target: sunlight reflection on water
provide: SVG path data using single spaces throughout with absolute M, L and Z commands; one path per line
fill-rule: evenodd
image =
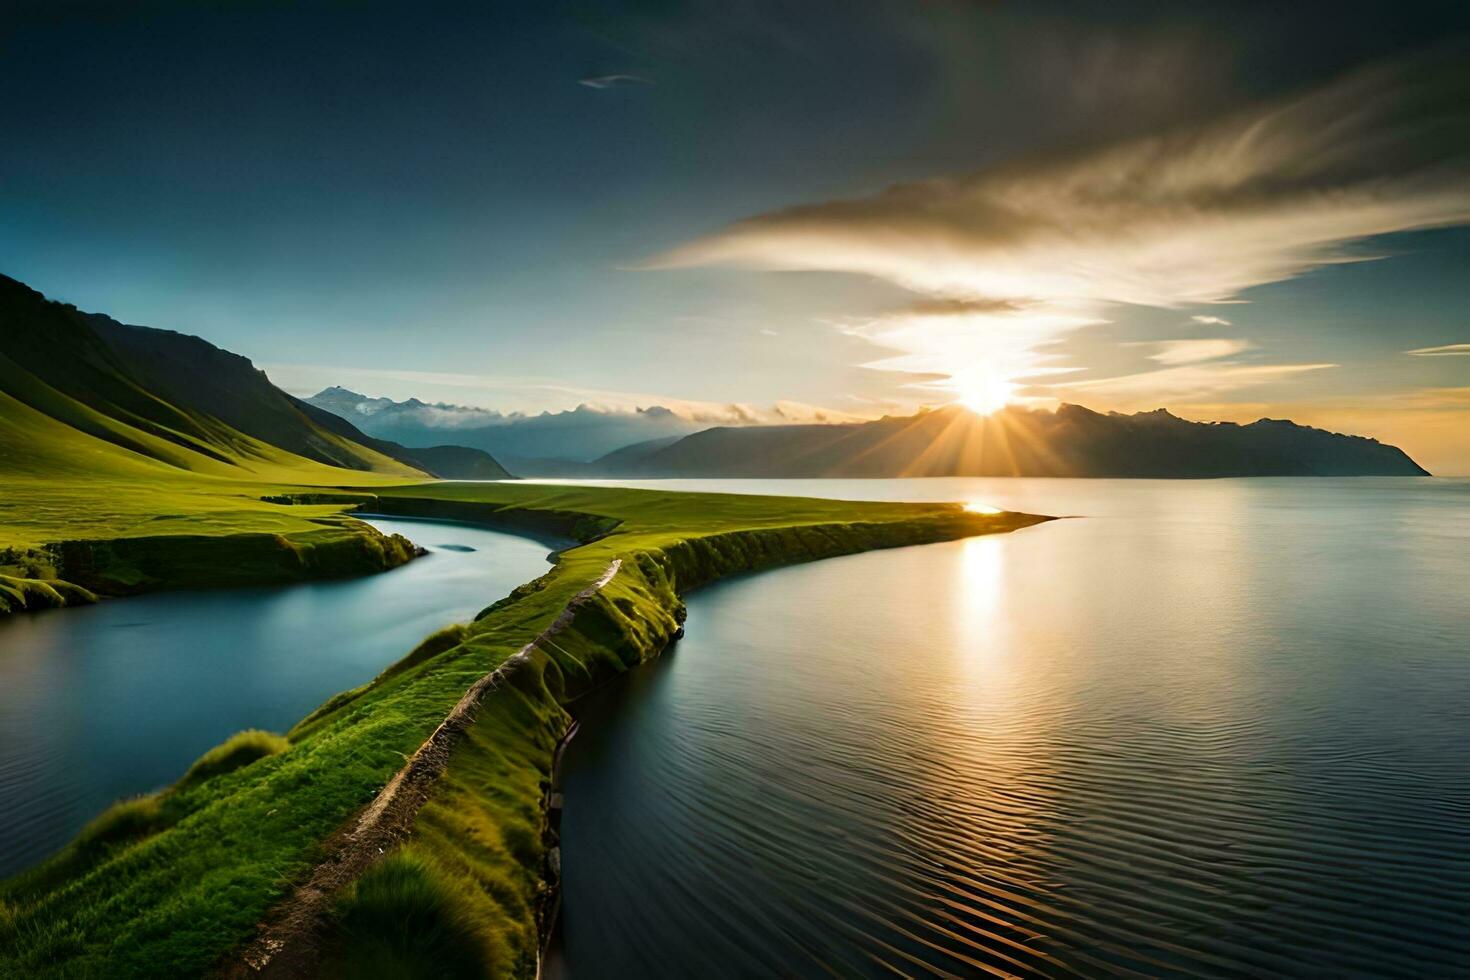
M 948 974 L 1462 975 L 1470 957 L 1470 845 L 1466 841 L 1470 614 L 1470 482 L 1416 480 L 1098 481 L 679 481 L 690 489 L 990 502 L 1032 512 L 1085 515 L 1001 536 L 853 556 L 733 580 L 690 595 L 688 636 L 662 661 L 577 706 L 584 727 L 566 757 L 564 968 L 572 977 Z

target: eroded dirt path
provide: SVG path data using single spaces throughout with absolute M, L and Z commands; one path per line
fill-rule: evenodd
M 471 685 L 448 715 L 355 819 L 326 842 L 329 856 L 316 866 L 309 878 L 269 913 L 254 939 L 223 966 L 218 975 L 229 978 L 296 977 L 313 975 L 322 951 L 327 913 L 338 891 L 359 877 L 410 833 L 416 815 L 429 798 L 433 785 L 446 770 L 452 751 L 473 723 L 477 708 L 516 670 L 520 668 L 538 645 L 548 642 L 571 623 L 579 607 L 603 589 L 618 572 L 623 559 L 614 559 L 599 579 L 573 597 L 554 622 L 521 649 Z

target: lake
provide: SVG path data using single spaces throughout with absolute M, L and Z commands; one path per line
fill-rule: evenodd
M 573 978 L 882 975 L 1470 976 L 1470 481 L 1413 479 L 1156 481 L 943 479 L 903 481 L 658 481 L 652 487 L 881 499 L 953 500 L 1076 517 L 997 537 L 857 555 L 730 580 L 689 596 L 688 635 L 661 659 L 576 704 L 581 729 L 565 756 L 564 899 L 554 973 Z
M 333 694 L 366 682 L 429 634 L 451 622 L 466 621 L 487 605 L 546 570 L 549 544 L 471 526 L 423 520 L 372 518 L 367 521 L 386 533 L 400 533 L 428 549 L 430 553 L 392 571 L 356 579 L 265 588 L 163 593 L 0 619 L 0 839 L 0 875 L 14 872 L 59 849 L 91 818 L 119 797 L 152 791 L 177 779 L 199 755 L 243 728 L 288 729 Z

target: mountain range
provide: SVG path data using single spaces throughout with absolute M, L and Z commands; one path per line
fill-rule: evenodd
M 1054 411 L 1009 407 L 985 417 L 958 406 L 860 423 L 842 424 L 711 428 L 676 440 L 656 440 L 623 448 L 597 461 L 592 468 L 601 474 L 629 477 L 748 477 L 755 478 L 1001 476 L 1189 478 L 1243 476 L 1300 476 L 1429 475 L 1401 450 L 1368 438 L 1338 434 L 1285 421 L 1264 419 L 1248 424 L 1185 421 L 1162 409 L 1135 414 L 1101 413 L 1065 403 Z
M 501 413 L 481 408 L 441 403 L 427 403 L 415 398 L 402 401 L 370 396 L 335 385 L 304 399 L 308 404 L 345 418 L 370 435 L 415 447 L 446 441 L 487 451 L 520 475 L 571 475 L 582 471 L 579 466 L 632 443 L 689 435 L 708 427 L 709 423 L 691 420 L 663 406 L 613 411 L 583 404 L 571 410 L 530 415 Z
M 125 324 L 51 300 L 10 277 L 0 276 L 0 449 L 0 463 L 20 467 L 44 455 L 62 463 L 78 457 L 105 457 L 122 467 L 143 458 L 189 470 L 223 472 L 308 462 L 349 469 L 455 478 L 500 479 L 510 474 L 484 451 L 456 446 L 409 448 L 365 434 L 344 419 L 303 402 L 276 387 L 247 359 L 185 334 Z
M 247 359 L 190 335 L 128 324 L 51 300 L 15 280 L 0 275 L 0 465 L 19 471 L 45 463 L 54 473 L 76 470 L 81 460 L 125 468 L 147 461 L 200 472 L 257 473 L 307 464 L 419 477 L 502 479 L 511 476 L 487 447 L 520 462 L 522 475 L 649 477 L 909 477 L 960 476 L 1166 477 L 1427 475 L 1403 450 L 1368 439 L 1266 418 L 1249 424 L 1186 421 L 1162 409 L 1135 414 L 1101 413 L 1065 403 L 1053 412 L 1012 406 L 985 417 L 956 406 L 863 422 L 712 427 L 659 407 L 616 413 L 583 406 L 570 411 L 526 417 L 417 401 L 397 402 L 332 387 L 304 401 L 280 390 Z

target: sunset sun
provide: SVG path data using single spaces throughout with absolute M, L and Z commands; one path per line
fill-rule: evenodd
M 992 377 L 979 377 L 962 380 L 958 379 L 956 384 L 957 402 L 977 414 L 988 415 L 1006 406 L 1014 397 L 1016 388 L 1014 384 L 1003 379 Z

